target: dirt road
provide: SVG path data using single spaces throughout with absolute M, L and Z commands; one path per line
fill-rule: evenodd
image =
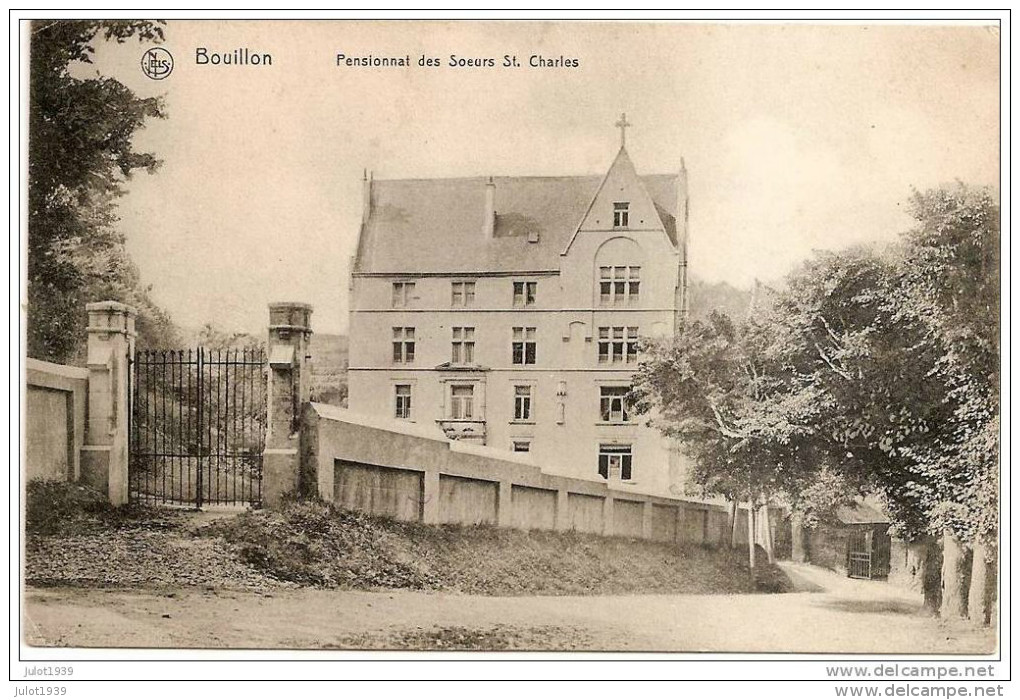
M 947 625 L 919 614 L 920 599 L 881 582 L 852 581 L 808 565 L 783 565 L 800 592 L 770 595 L 643 595 L 571 597 L 486 597 L 408 591 L 358 592 L 301 589 L 263 593 L 189 589 L 167 590 L 91 590 L 67 588 L 28 589 L 23 628 L 26 643 L 39 646 L 112 647 L 482 649 L 880 653 L 992 653 L 994 645 L 993 633 L 960 625 Z

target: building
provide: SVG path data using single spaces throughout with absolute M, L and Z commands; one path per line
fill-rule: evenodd
M 687 288 L 687 177 L 682 162 L 678 173 L 639 176 L 625 148 L 625 119 L 620 121 L 621 147 L 605 175 L 554 177 L 480 177 L 365 181 L 362 225 L 351 275 L 349 407 L 357 412 L 440 426 L 451 438 L 527 453 L 547 472 L 576 477 L 619 481 L 619 487 L 676 495 L 683 474 L 682 457 L 667 440 L 629 413 L 625 399 L 638 358 L 638 337 L 672 335 L 685 311 Z
M 805 557 L 808 562 L 831 569 L 852 578 L 873 579 L 884 579 L 890 576 L 892 540 L 889 534 L 890 519 L 876 508 L 864 501 L 856 501 L 837 508 L 831 521 L 806 530 Z M 906 547 L 897 546 L 899 556 L 905 563 L 907 559 Z

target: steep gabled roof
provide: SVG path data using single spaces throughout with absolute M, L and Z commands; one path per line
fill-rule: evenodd
M 559 270 L 559 257 L 591 203 L 604 176 L 569 176 L 561 177 L 495 177 L 494 207 L 496 214 L 494 235 L 487 239 L 483 232 L 487 177 L 439 179 L 377 180 L 372 183 L 371 209 L 361 235 L 354 271 L 364 273 L 455 273 Z M 676 210 L 677 175 L 646 175 L 640 178 L 653 201 L 669 237 L 676 243 L 676 227 L 671 212 Z M 537 243 L 528 241 L 537 235 Z

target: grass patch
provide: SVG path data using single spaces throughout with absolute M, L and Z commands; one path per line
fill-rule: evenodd
M 423 525 L 367 516 L 320 502 L 290 503 L 278 510 L 251 511 L 201 528 L 202 535 L 221 537 L 233 545 L 244 562 L 276 579 L 316 587 L 354 589 L 400 588 L 453 591 L 484 595 L 572 595 L 654 593 L 714 594 L 786 591 L 785 578 L 779 568 L 763 563 L 754 581 L 739 550 L 713 549 L 569 532 L 520 531 L 488 526 Z
M 249 510 L 199 527 L 192 512 L 140 505 L 110 506 L 104 495 L 72 482 L 33 481 L 28 484 L 26 523 L 26 579 L 38 583 L 74 585 L 206 585 L 249 588 L 292 585 L 334 589 L 404 589 L 446 591 L 480 595 L 599 595 L 646 593 L 717 594 L 786 591 L 791 587 L 782 571 L 762 561 L 753 580 L 745 562 L 746 551 L 685 546 L 572 532 L 523 531 L 487 526 L 426 525 L 396 521 L 342 510 L 324 502 L 291 502 L 279 509 Z M 402 644 L 446 644 L 441 640 L 396 640 Z
M 181 514 L 176 511 L 132 504 L 116 507 L 110 504 L 105 495 L 81 484 L 58 481 L 32 480 L 26 485 L 26 533 L 30 535 L 56 536 L 90 534 L 114 529 L 135 528 L 149 530 L 168 530 L 177 528 L 181 522 Z

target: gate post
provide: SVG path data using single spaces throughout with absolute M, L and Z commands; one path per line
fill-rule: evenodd
M 87 484 L 107 494 L 112 505 L 123 505 L 129 500 L 128 461 L 129 439 L 128 430 L 131 407 L 130 374 L 135 342 L 135 309 L 113 300 L 86 304 L 88 316 L 87 366 L 89 374 L 88 391 L 88 415 L 84 444 L 81 450 L 81 477 Z
M 270 506 L 278 505 L 285 494 L 308 495 L 301 491 L 308 489 L 299 474 L 299 451 L 300 415 L 303 405 L 309 401 L 310 380 L 307 364 L 309 354 L 311 305 L 292 302 L 269 303 L 268 353 L 269 363 L 265 449 L 263 455 L 263 504 Z

